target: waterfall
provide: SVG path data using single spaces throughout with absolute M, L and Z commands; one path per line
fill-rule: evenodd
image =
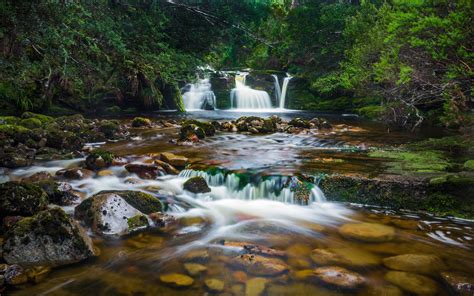
M 275 96 L 276 100 L 276 104 L 278 105 L 280 104 L 281 96 L 281 88 L 279 83 L 278 76 L 274 74 L 272 76 L 274 79 Z
M 287 91 L 289 82 L 292 78 L 292 76 L 290 76 L 287 74 L 288 76 L 284 78 L 281 94 L 281 98 L 279 103 L 279 108 L 284 109 L 285 107 Z
M 247 72 L 238 73 L 235 77 L 235 88 L 231 92 L 230 96 L 231 104 L 231 108 L 244 109 L 252 110 L 259 109 L 271 109 L 272 107 L 271 101 L 270 97 L 266 91 L 255 90 L 245 85 L 246 81 Z
M 187 91 L 183 95 L 183 102 L 187 111 L 204 109 L 207 110 L 214 110 L 216 106 L 216 98 L 214 93 L 211 88 L 211 84 L 209 79 L 198 79 L 195 83 L 186 85 Z
M 288 176 L 268 176 L 257 181 L 245 184 L 246 178 L 241 174 L 219 172 L 212 174 L 205 171 L 187 170 L 183 170 L 179 175 L 180 177 L 187 178 L 199 176 L 204 178 L 210 186 L 215 187 L 212 192 L 213 197 L 221 199 L 229 198 L 236 199 L 247 200 L 266 199 L 279 201 L 287 203 L 302 203 L 295 199 L 295 193 L 291 188 L 291 184 L 302 183 L 296 177 Z M 310 193 L 308 203 L 325 201 L 324 194 L 317 185 L 311 184 L 312 187 Z

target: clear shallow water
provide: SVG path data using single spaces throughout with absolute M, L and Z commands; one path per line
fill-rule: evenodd
M 245 295 L 245 288 L 256 278 L 264 278 L 265 284 L 263 295 L 369 295 L 372 287 L 385 287 L 389 284 L 384 276 L 390 270 L 381 263 L 383 258 L 406 253 L 438 255 L 443 261 L 447 270 L 474 276 L 474 223 L 467 221 L 439 218 L 417 213 L 395 212 L 385 209 L 326 202 L 316 186 L 308 205 L 296 204 L 292 193 L 281 185 L 286 178 L 302 173 L 312 174 L 326 170 L 344 172 L 383 171 L 383 163 L 367 161 L 363 152 L 371 146 L 383 145 L 384 133 L 376 129 L 358 126 L 340 129 L 336 132 L 302 135 L 279 134 L 256 136 L 238 134 L 220 133 L 194 146 L 177 146 L 167 142 L 176 135 L 176 128 L 138 131 L 135 141 L 107 144 L 106 148 L 128 157 L 134 154 L 133 161 L 147 161 L 145 154 L 170 150 L 189 157 L 195 169 L 219 166 L 233 171 L 233 177 L 205 174 L 201 171 L 183 171 L 180 176 L 162 176 L 155 180 L 144 180 L 133 185 L 126 180 L 135 177 L 126 172 L 123 167 L 112 167 L 113 176 L 91 178 L 71 182 L 72 186 L 86 198 L 102 190 L 143 190 L 169 203 L 169 212 L 178 222 L 164 229 L 156 229 L 119 238 L 113 237 L 106 238 L 94 237 L 95 245 L 101 249 L 101 256 L 82 263 L 55 269 L 43 282 L 12 291 L 15 295 L 202 295 L 210 292 L 204 281 L 213 278 L 224 281 L 224 295 Z M 296 272 L 321 267 L 311 257 L 311 251 L 316 248 L 330 250 L 351 256 L 357 262 L 368 260 L 376 262 L 368 266 L 359 264 L 343 266 L 359 273 L 366 278 L 367 283 L 356 291 L 345 291 L 325 285 L 313 278 L 300 279 Z M 288 271 L 274 276 L 259 276 L 231 264 L 232 259 L 243 251 L 237 242 L 260 245 L 284 252 L 280 259 L 288 266 Z M 368 222 L 386 225 L 395 228 L 395 238 L 387 242 L 370 243 L 344 238 L 338 231 L 343 224 L 356 222 Z M 194 277 L 192 286 L 176 289 L 161 282 L 160 276 L 169 273 L 188 274 L 184 264 L 199 263 L 207 270 Z M 45 170 L 53 173 L 61 168 L 78 165 L 82 159 L 41 163 L 29 168 L 4 172 L 12 179 L 18 179 Z M 213 189 L 209 194 L 192 194 L 182 190 L 182 185 L 187 178 L 195 175 L 204 175 Z M 449 291 L 438 273 L 429 277 L 437 283 L 437 294 L 449 295 Z M 410 140 L 412 136 L 400 133 L 390 140 L 402 143 Z M 244 187 L 240 183 L 240 174 L 246 177 Z M 345 159 L 342 163 L 333 159 Z

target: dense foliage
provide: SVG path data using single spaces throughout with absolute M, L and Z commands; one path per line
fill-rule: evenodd
M 415 127 L 427 118 L 438 124 L 456 128 L 466 122 L 473 90 L 473 7 L 470 0 L 368 0 L 356 1 L 316 0 L 248 0 L 242 1 L 184 0 L 178 1 L 158 0 L 128 1 L 124 0 L 78 1 L 51 0 L 38 2 L 3 0 L 0 4 L 1 10 L 0 44 L 1 50 L 0 96 L 3 112 L 8 109 L 65 112 L 64 107 L 81 111 L 134 107 L 148 110 L 160 108 L 182 108 L 179 86 L 193 77 L 197 66 L 210 65 L 216 68 L 251 67 L 257 69 L 285 70 L 296 76 L 292 97 L 292 108 L 327 110 L 358 110 L 362 115 L 382 117 L 397 126 Z

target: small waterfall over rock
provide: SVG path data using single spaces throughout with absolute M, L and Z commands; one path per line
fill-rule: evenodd
M 300 181 L 297 177 L 291 176 L 260 176 L 256 180 L 250 181 L 250 174 L 244 174 L 220 172 L 211 172 L 192 170 L 183 170 L 179 175 L 180 177 L 187 178 L 199 176 L 204 178 L 213 189 L 211 195 L 216 198 L 221 199 L 229 198 L 236 199 L 245 200 L 268 199 L 287 203 L 300 204 L 325 201 L 324 195 L 317 185 L 310 183 Z M 309 186 L 307 200 L 300 200 L 298 197 L 298 191 L 301 192 L 301 188 L 305 188 L 305 186 Z
M 209 110 L 214 110 L 216 106 L 216 97 L 214 93 L 211 88 L 211 84 L 209 79 L 198 79 L 195 83 L 186 85 L 187 91 L 183 95 L 183 102 L 187 111 L 194 110 L 202 110 L 200 109 Z
M 285 108 L 286 98 L 289 82 L 292 78 L 292 76 L 289 76 L 288 74 L 288 76 L 284 78 L 281 94 L 281 97 L 279 101 L 279 108 L 283 109 Z
M 238 73 L 235 77 L 235 81 L 236 85 L 234 89 L 232 89 L 230 96 L 231 104 L 231 108 L 252 110 L 259 109 L 271 109 L 272 105 L 271 100 L 269 94 L 265 91 L 255 90 L 245 85 L 246 80 L 247 72 Z
M 276 103 L 278 106 L 281 99 L 281 89 L 278 77 L 276 74 L 273 74 L 272 76 L 274 79 L 275 96 L 276 100 Z

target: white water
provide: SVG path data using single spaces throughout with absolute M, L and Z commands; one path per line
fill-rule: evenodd
M 235 78 L 236 87 L 232 90 L 230 96 L 231 104 L 231 108 L 236 108 L 242 111 L 255 111 L 255 109 L 269 109 L 273 108 L 270 97 L 266 91 L 255 90 L 245 85 L 247 73 L 243 72 L 236 75 Z
M 206 105 L 211 107 L 215 109 L 216 105 L 216 98 L 214 92 L 212 91 L 212 87 L 209 79 L 198 79 L 194 84 L 188 84 L 189 90 L 183 94 L 183 102 L 187 111 L 206 109 L 205 108 Z
M 279 108 L 283 109 L 285 108 L 286 98 L 288 87 L 289 82 L 292 78 L 292 77 L 288 75 L 288 76 L 284 78 L 281 94 L 281 97 L 279 103 Z
M 279 80 L 277 75 L 273 74 L 272 77 L 274 78 L 274 82 L 275 94 L 276 102 L 278 105 L 281 99 L 281 86 L 280 88 Z

